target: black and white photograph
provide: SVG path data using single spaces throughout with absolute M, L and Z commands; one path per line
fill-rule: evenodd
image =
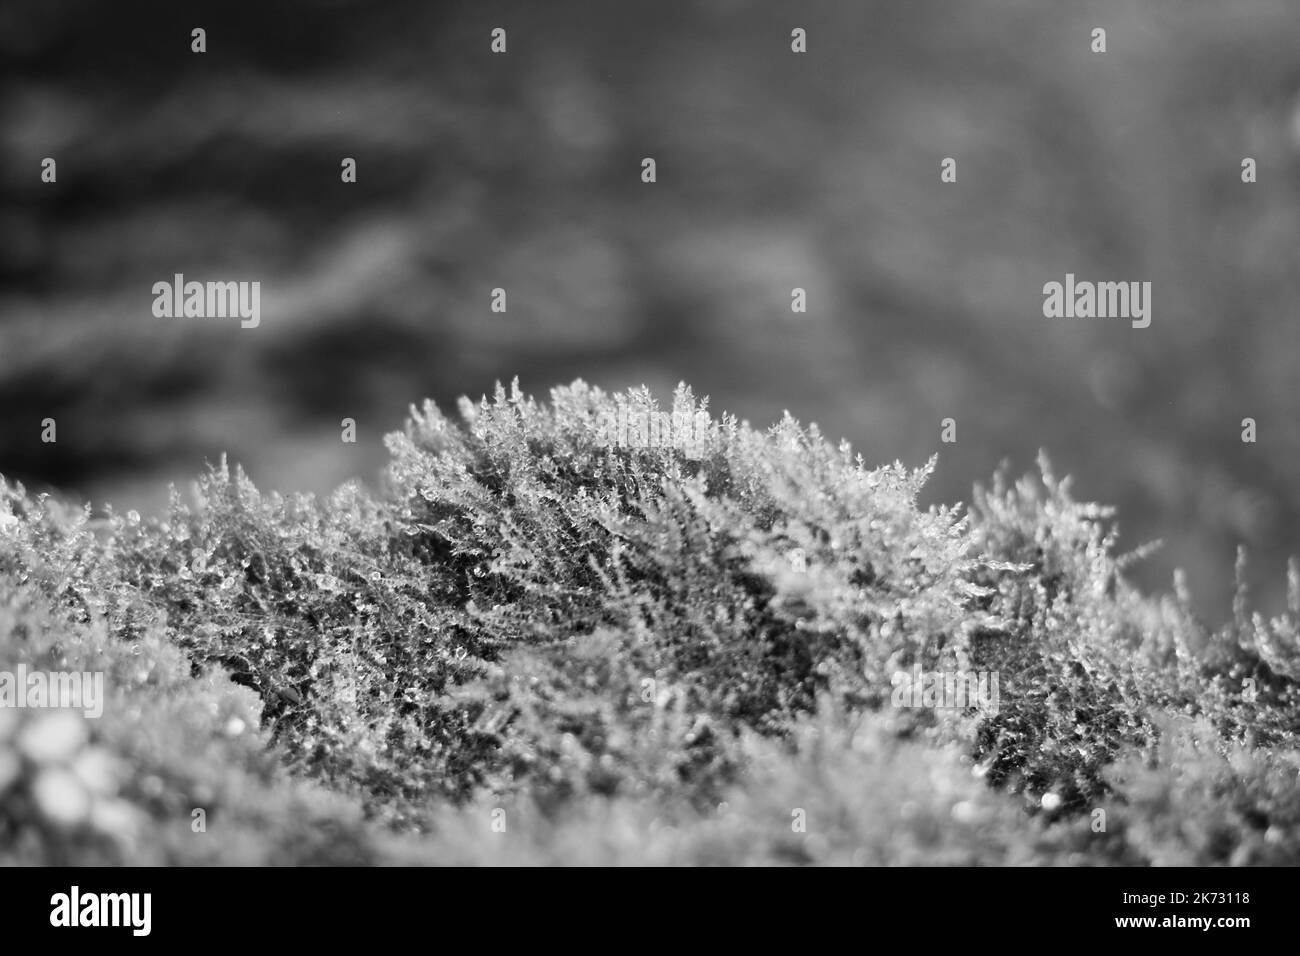
M 1087 917 L 1115 938 L 1155 926 L 1249 939 L 1251 896 L 1220 878 L 1152 878 L 1165 867 L 1220 872 L 1300 865 L 1300 7 L 1292 0 L 810 0 L 90 2 L 7 0 L 0 21 L 0 864 L 61 874 L 33 924 L 150 935 L 149 896 L 115 892 L 112 871 L 298 868 L 982 868 L 991 892 L 1007 870 L 1147 872 L 1089 904 Z

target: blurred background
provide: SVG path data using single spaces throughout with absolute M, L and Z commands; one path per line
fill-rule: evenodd
M 156 509 L 224 450 L 265 489 L 326 491 L 352 476 L 373 482 L 385 460 L 381 442 L 415 400 L 478 396 L 516 375 L 536 395 L 578 376 L 608 389 L 689 382 L 712 406 L 765 426 L 786 410 L 855 445 L 870 462 L 940 460 L 930 500 L 961 501 L 1005 459 L 1026 472 L 1043 446 L 1082 496 L 1118 505 L 1125 548 L 1159 537 L 1166 547 L 1133 571 L 1142 587 L 1165 589 L 1181 565 L 1207 618 L 1227 616 L 1235 545 L 1249 546 L 1254 596 L 1276 611 L 1300 522 L 1300 434 L 1294 378 L 1300 357 L 1300 14 L 1293 0 L 1121 0 L 1056 4 L 1032 0 L 756 3 L 735 0 L 588 2 L 101 3 L 7 0 L 0 12 L 0 464 L 4 476 L 117 508 Z M 1153 322 L 1044 319 L 1042 286 L 1070 272 L 1082 279 L 1153 282 Z M 261 324 L 153 317 L 151 286 L 180 272 L 190 279 L 262 282 Z M 939 183 L 942 158 L 958 159 L 958 183 Z M 358 420 L 358 444 L 340 443 L 341 418 Z M 1242 157 L 1259 161 L 1259 183 L 1241 183 Z M 493 27 L 507 29 L 507 54 L 488 52 Z M 807 29 L 808 54 L 790 53 L 792 28 Z M 340 182 L 341 158 L 357 159 L 358 183 Z M 191 28 L 207 29 L 207 53 L 190 53 Z M 1257 419 L 1258 444 L 1241 443 L 1242 418 Z M 939 443 L 944 417 L 957 419 L 957 444 Z M 1089 51 L 1094 26 L 1107 29 L 1108 53 Z M 790 312 L 794 286 L 808 290 L 807 314 Z M 490 311 L 492 288 L 507 289 L 508 313 Z M 57 419 L 57 444 L 41 443 L 42 418 Z M 641 183 L 641 159 L 657 160 L 658 183 Z M 58 183 L 40 183 L 40 163 L 57 159 Z

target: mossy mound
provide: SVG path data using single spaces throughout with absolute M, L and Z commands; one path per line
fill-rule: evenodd
M 90 722 L 40 710 L 0 712 L 0 839 L 20 862 L 1029 863 L 1300 863 L 1297 743 L 1300 588 L 1279 620 L 1250 616 L 1242 593 L 1232 624 L 1212 634 L 1194 620 L 1185 594 L 1147 598 L 1125 583 L 1108 510 L 1075 501 L 1043 461 L 1040 476 L 977 491 L 971 510 L 916 506 L 930 468 L 874 467 L 789 418 L 763 432 L 725 416 L 714 420 L 683 386 L 663 414 L 646 391 L 611 397 L 578 381 L 538 404 L 514 387 L 448 418 L 427 402 L 388 443 L 392 461 L 380 492 L 347 485 L 327 499 L 260 494 L 237 468 L 215 467 L 162 518 L 113 515 L 97 530 L 84 514 L 6 484 L 0 494 L 0 667 L 105 673 L 104 716 Z M 897 707 L 897 674 L 916 671 L 994 674 L 999 692 L 994 706 Z

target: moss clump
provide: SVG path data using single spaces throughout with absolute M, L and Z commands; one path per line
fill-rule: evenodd
M 1044 463 L 1040 477 L 977 491 L 973 509 L 916 507 L 929 468 L 875 467 L 788 418 L 762 433 L 727 416 L 716 420 L 681 387 L 666 421 L 699 423 L 687 449 L 667 431 L 623 436 L 610 423 L 655 421 L 660 409 L 645 390 L 613 397 L 577 382 L 538 404 L 515 388 L 462 408 L 456 423 L 427 403 L 387 442 L 393 459 L 379 493 L 348 485 L 329 497 L 263 495 L 223 461 L 158 519 L 114 515 L 96 536 L 84 516 L 5 484 L 0 512 L 0 671 L 23 663 L 107 673 L 106 711 L 50 769 L 22 750 L 25 730 L 0 716 L 0 825 L 25 861 L 216 862 L 1297 862 L 1300 831 L 1284 792 L 1296 750 L 1297 611 L 1269 623 L 1247 614 L 1243 595 L 1233 624 L 1213 634 L 1194 621 L 1184 595 L 1148 599 L 1126 585 L 1107 510 L 1076 502 Z M 1000 684 L 998 706 L 949 710 L 892 706 L 894 674 L 912 670 L 993 672 Z M 53 792 L 85 793 L 79 813 L 59 812 Z M 194 809 L 205 809 L 208 833 L 194 833 Z M 88 783 L 78 766 L 109 768 Z

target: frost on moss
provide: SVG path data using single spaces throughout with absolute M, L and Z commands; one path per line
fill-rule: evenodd
M 1296 738 L 1297 607 L 1275 622 L 1248 615 L 1243 591 L 1233 624 L 1212 634 L 1194 620 L 1184 594 L 1148 599 L 1126 584 L 1108 510 L 1075 501 L 1043 461 L 1040 476 L 977 491 L 972 508 L 917 508 L 917 495 L 932 468 L 874 467 L 789 417 L 765 431 L 708 412 L 683 385 L 662 411 L 645 389 L 611 397 L 578 381 L 538 403 L 513 385 L 449 418 L 427 402 L 387 442 L 392 461 L 377 493 L 352 484 L 325 498 L 263 494 L 223 460 L 160 517 L 111 516 L 105 533 L 91 534 L 84 517 L 5 485 L 0 513 L 0 582 L 16 596 L 0 619 L 0 670 L 53 646 L 109 671 L 113 706 L 88 740 L 124 772 L 105 800 L 136 821 L 134 843 L 87 817 L 70 829 L 41 814 L 37 765 L 12 762 L 0 824 L 24 839 L 28 857 L 280 861 L 555 862 L 1069 862 L 1242 861 L 1291 855 L 1298 825 L 1275 796 Z M 1233 856 L 1214 841 L 1177 837 L 1152 797 L 1184 758 L 1161 743 L 1175 714 L 1211 727 L 1204 745 L 1228 762 L 1246 808 L 1225 826 L 1263 826 L 1259 853 Z M 892 676 L 916 669 L 997 673 L 1000 706 L 951 712 L 891 707 Z M 205 844 L 190 830 L 190 812 L 207 800 L 233 839 Z M 645 834 L 665 828 L 692 841 L 651 850 Z M 487 824 L 497 810 L 516 822 L 505 842 Z M 1123 822 L 1104 831 L 1093 826 L 1099 807 Z M 813 809 L 806 832 L 791 828 L 794 809 Z

